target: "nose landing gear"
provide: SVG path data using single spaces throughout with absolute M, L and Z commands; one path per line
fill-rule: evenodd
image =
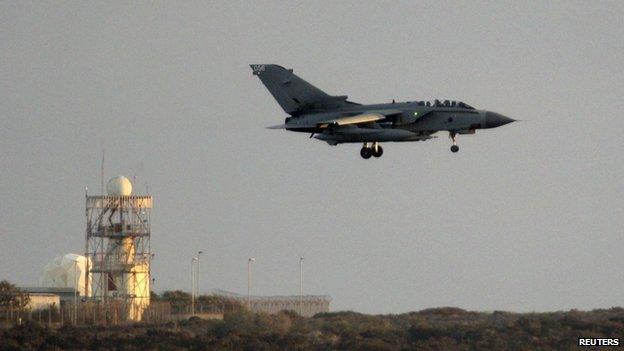
M 450 137 L 453 141 L 453 144 L 450 149 L 453 153 L 455 153 L 459 151 L 459 147 L 457 144 L 456 137 L 456 133 L 454 132 L 450 132 L 449 135 L 449 139 Z
M 368 159 L 372 156 L 376 157 L 377 158 L 381 157 L 383 154 L 383 148 L 377 143 L 379 142 L 373 142 L 371 146 L 368 145 L 368 143 L 364 143 L 362 148 L 360 151 L 361 158 Z

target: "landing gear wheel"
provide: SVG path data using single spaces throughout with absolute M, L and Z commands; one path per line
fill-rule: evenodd
M 375 149 L 375 146 L 372 150 L 372 156 L 376 157 L 377 158 L 381 157 L 383 154 L 383 148 L 381 146 L 377 146 Z
M 451 138 L 453 142 L 453 144 L 450 149 L 453 153 L 455 153 L 459 151 L 459 147 L 457 145 L 456 137 L 457 133 L 455 132 L 449 132 L 449 138 Z
M 372 149 L 367 147 L 363 147 L 360 151 L 360 153 L 361 157 L 365 159 L 369 159 L 372 155 Z

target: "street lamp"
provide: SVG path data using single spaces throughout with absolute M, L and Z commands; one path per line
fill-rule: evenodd
M 76 325 L 77 319 L 77 296 L 79 292 L 78 291 L 78 276 L 77 271 L 78 259 L 77 257 L 74 261 L 74 310 L 73 317 L 74 325 Z
M 251 289 L 251 264 L 254 260 L 255 262 L 255 257 L 252 257 L 248 259 L 247 272 L 247 302 L 249 310 L 251 311 L 251 297 L 250 293 Z
M 191 296 L 191 315 L 195 315 L 195 285 L 196 281 L 195 272 L 195 263 L 197 260 L 196 256 L 192 258 L 191 267 L 191 279 L 192 283 Z
M 199 297 L 200 285 L 200 255 L 204 252 L 202 251 L 198 251 L 197 256 L 197 261 L 196 280 L 196 297 Z
M 300 262 L 300 287 L 299 306 L 299 314 L 302 315 L 303 307 L 303 265 L 304 257 L 300 257 L 299 264 Z

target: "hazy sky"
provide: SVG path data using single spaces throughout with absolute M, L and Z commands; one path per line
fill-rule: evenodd
M 298 258 L 305 255 L 305 292 L 333 296 L 332 309 L 379 313 L 400 312 L 447 305 L 479 310 L 540 311 L 603 308 L 624 304 L 624 166 L 622 160 L 624 121 L 624 3 L 620 1 L 478 2 L 233 2 L 44 2 L 2 1 L 0 13 L 0 277 L 22 285 L 36 285 L 42 266 L 59 254 L 84 251 L 84 187 L 99 191 L 102 144 L 106 146 L 106 178 L 119 174 L 137 177 L 134 193 L 144 193 L 147 183 L 154 200 L 152 240 L 155 289 L 190 289 L 190 264 L 192 253 L 203 249 L 201 290 L 218 288 L 245 293 L 247 257 L 255 256 L 254 294 L 298 294 Z M 441 98 L 462 100 L 471 105 L 527 121 L 459 137 L 460 153 L 452 154 L 446 133 L 428 142 L 385 144 L 382 159 L 361 160 L 358 144 L 330 146 L 307 135 L 263 128 L 283 122 L 285 115 L 247 65 L 251 63 L 276 63 L 287 67 L 325 91 L 362 103 Z

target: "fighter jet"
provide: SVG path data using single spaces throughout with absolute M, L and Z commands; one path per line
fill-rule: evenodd
M 289 115 L 283 124 L 267 128 L 307 133 L 312 137 L 326 142 L 331 145 L 346 143 L 363 143 L 360 153 L 362 158 L 381 157 L 384 152 L 379 142 L 399 142 L 422 141 L 435 138 L 434 133 L 447 131 L 452 142 L 450 150 L 454 153 L 458 151 L 457 134 L 474 134 L 477 129 L 495 128 L 513 122 L 513 119 L 495 112 L 476 109 L 463 102 L 446 100 L 398 102 L 379 104 L 361 104 L 349 101 L 347 96 L 331 96 L 294 74 L 292 70 L 273 64 L 252 64 L 251 68 L 285 112 Z

